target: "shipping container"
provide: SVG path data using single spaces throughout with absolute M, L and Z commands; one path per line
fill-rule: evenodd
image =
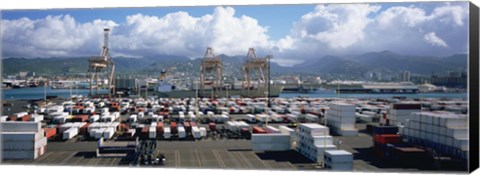
M 185 130 L 187 133 L 191 133 L 192 131 L 192 125 L 191 127 L 190 122 L 183 122 Z
M 209 130 L 212 132 L 217 130 L 216 125 L 216 124 L 212 122 L 210 123 L 209 124 Z
M 262 128 L 255 126 L 253 127 L 252 128 L 252 132 L 258 134 L 266 134 L 267 132 Z
M 164 139 L 170 139 L 171 137 L 171 132 L 170 127 L 166 127 L 165 126 L 163 135 Z
M 164 123 L 162 122 L 158 122 L 156 127 L 157 135 L 162 135 L 164 131 Z
M 171 134 L 177 134 L 178 132 L 178 126 L 176 122 L 170 122 L 170 130 Z
M 0 126 L 1 132 L 37 132 L 41 130 L 41 123 L 39 122 L 20 122 L 9 121 L 5 122 L 2 122 L 0 123 L 1 127 Z
M 383 134 L 381 135 L 375 135 L 374 138 L 374 142 L 381 144 L 394 143 L 401 143 L 402 141 L 402 137 L 400 135 L 396 134 Z
M 57 128 L 44 128 L 45 133 L 45 137 L 48 139 L 53 138 L 56 136 L 57 132 Z
M 205 127 L 200 127 L 199 129 L 202 137 L 206 137 L 207 133 L 207 131 Z
M 78 130 L 79 132 L 78 128 L 74 127 L 71 128 L 63 132 L 63 140 L 67 140 L 71 139 L 76 136 L 78 135 Z

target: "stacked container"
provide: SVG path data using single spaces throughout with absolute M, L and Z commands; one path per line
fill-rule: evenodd
M 433 149 L 440 154 L 452 156 L 467 159 L 469 149 L 468 136 L 468 120 L 467 115 L 457 114 L 444 111 L 436 111 L 432 112 L 422 112 L 412 113 L 413 117 L 411 119 L 406 121 L 406 124 L 401 134 L 411 143 L 428 147 Z
M 336 102 L 334 103 L 330 103 L 329 105 L 330 111 L 329 109 L 326 115 L 327 115 L 327 124 L 332 130 L 334 132 L 337 134 L 344 136 L 354 136 L 358 135 L 358 131 L 355 127 L 355 120 L 356 122 L 355 113 L 355 105 L 344 103 Z
M 41 127 L 41 122 L 0 122 L 0 126 L 1 142 L 2 159 L 8 160 L 9 159 L 35 159 L 44 154 L 46 150 L 47 139 L 44 135 L 44 131 Z
M 326 167 L 336 171 L 352 171 L 353 169 L 353 155 L 349 152 L 342 150 L 327 150 L 326 149 L 324 158 Z
M 322 163 L 324 157 L 323 155 L 325 150 L 331 150 L 336 148 L 333 144 L 333 138 L 329 134 L 329 128 L 322 125 L 317 124 L 313 123 L 303 123 L 305 124 L 300 124 L 298 129 L 296 138 L 298 139 L 298 143 L 296 143 L 296 150 L 303 155 L 311 160 L 317 162 Z
M 186 132 L 184 127 L 183 126 L 179 126 L 178 129 L 178 138 L 181 139 L 185 139 L 186 135 Z
M 150 139 L 156 139 L 157 134 L 156 127 L 158 126 L 154 125 L 151 125 L 149 128 L 148 134 L 149 132 L 148 137 Z
M 388 113 L 386 117 L 389 121 L 389 124 L 398 126 L 402 126 L 404 125 L 406 120 L 411 119 L 411 117 L 416 117 L 410 114 L 417 112 L 421 112 L 421 104 L 419 103 L 395 103 L 397 104 L 392 104 L 390 110 L 389 108 Z
M 201 139 L 202 135 L 200 130 L 199 128 L 195 126 L 196 127 L 193 127 L 191 128 L 192 134 L 195 139 Z
M 164 139 L 170 139 L 171 137 L 171 128 L 169 127 L 164 127 L 164 130 L 163 135 Z
M 291 146 L 290 135 L 286 134 L 276 133 L 272 134 L 252 134 L 251 142 L 253 151 L 286 151 L 291 149 Z

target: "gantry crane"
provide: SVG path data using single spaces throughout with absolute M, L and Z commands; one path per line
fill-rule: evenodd
M 258 93 L 264 92 L 268 92 L 267 91 L 268 82 L 267 77 L 269 77 L 270 70 L 269 72 L 269 66 L 268 61 L 269 57 L 261 58 L 257 58 L 256 56 L 255 49 L 253 48 L 249 48 L 246 59 L 242 67 L 243 80 L 242 83 L 242 88 L 247 91 L 247 95 L 250 95 L 250 90 L 253 89 L 252 83 L 251 81 L 253 77 L 252 75 L 256 70 L 257 85 L 257 89 Z M 261 86 L 261 85 L 263 81 L 263 86 Z
M 100 56 L 93 57 L 89 59 L 89 71 L 88 71 L 90 78 L 90 96 L 94 95 L 93 94 L 92 92 L 94 87 L 96 89 L 95 94 L 98 94 L 99 84 L 99 74 L 106 73 L 108 77 L 107 76 L 108 82 L 108 94 L 109 98 L 113 93 L 114 95 L 114 84 L 113 78 L 115 69 L 115 65 L 110 56 L 108 44 L 109 37 L 109 33 L 110 29 L 108 28 L 104 28 L 104 44 Z
M 213 79 L 209 84 L 211 83 L 212 92 L 211 96 L 219 96 L 223 85 L 222 77 L 223 71 L 223 64 L 219 57 L 215 56 L 211 47 L 208 47 L 201 65 L 200 84 L 200 89 L 202 93 L 202 95 L 206 95 L 205 94 L 206 76 L 209 74 L 213 73 Z

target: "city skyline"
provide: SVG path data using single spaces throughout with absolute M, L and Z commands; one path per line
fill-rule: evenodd
M 112 56 L 120 56 L 137 57 L 157 55 L 174 55 L 187 56 L 191 58 L 202 57 L 206 47 L 212 46 L 217 54 L 244 55 L 249 47 L 255 47 L 259 55 L 273 54 L 276 62 L 282 65 L 296 64 L 306 60 L 319 58 L 325 55 L 346 55 L 389 50 L 405 54 L 443 56 L 467 52 L 468 40 L 468 2 L 437 3 L 431 2 L 421 3 L 384 3 L 360 4 L 281 5 L 181 7 L 80 9 L 48 10 L 16 10 L 2 11 L 2 57 L 45 57 L 90 56 L 99 54 L 102 41 L 102 28 L 107 27 L 111 28 L 110 44 Z

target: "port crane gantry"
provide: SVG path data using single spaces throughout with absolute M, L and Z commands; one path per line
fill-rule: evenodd
M 99 84 L 99 74 L 107 74 L 108 86 L 108 95 L 109 97 L 116 92 L 114 92 L 114 83 L 113 79 L 115 69 L 115 65 L 110 55 L 108 46 L 109 34 L 110 29 L 108 28 L 104 28 L 104 44 L 100 56 L 96 56 L 89 59 L 89 69 L 88 71 L 90 79 L 90 90 L 89 95 L 91 96 L 93 95 L 92 90 L 93 92 L 93 88 L 95 88 L 95 94 L 98 94 Z
M 208 47 L 205 53 L 205 55 L 203 61 L 201 65 L 200 84 L 200 89 L 203 97 L 205 94 L 206 76 L 213 73 L 213 79 L 211 83 L 212 92 L 211 96 L 219 96 L 223 85 L 223 80 L 222 76 L 223 72 L 223 64 L 219 57 L 215 56 L 212 48 Z
M 269 56 L 263 58 L 259 58 L 256 56 L 255 49 L 253 48 L 249 48 L 246 58 L 246 59 L 242 66 L 243 81 L 242 82 L 242 88 L 247 91 L 247 95 L 250 95 L 250 90 L 255 88 L 253 87 L 252 86 L 252 79 L 255 77 L 251 74 L 256 72 L 257 86 L 257 90 L 259 93 L 263 91 L 263 92 L 267 92 L 268 82 L 267 77 L 269 77 L 270 70 L 268 62 Z M 261 85 L 263 81 L 263 86 L 261 86 Z

